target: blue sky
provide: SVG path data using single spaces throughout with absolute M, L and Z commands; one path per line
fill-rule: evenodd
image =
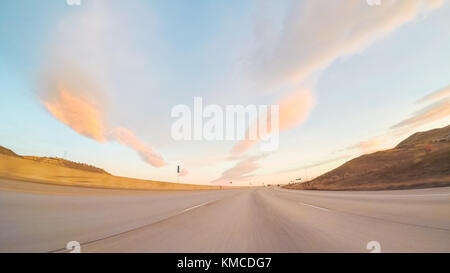
M 68 6 L 65 1 L 25 1 L 3 0 L 0 5 L 0 144 L 21 154 L 62 157 L 66 152 L 69 159 L 98 166 L 118 175 L 168 181 L 176 181 L 176 164 L 182 164 L 190 173 L 182 178 L 182 182 L 207 184 L 221 177 L 241 183 L 285 183 L 297 177 L 316 176 L 364 153 L 392 147 L 413 132 L 449 125 L 448 109 L 444 107 L 430 119 L 417 119 L 400 130 L 391 127 L 421 112 L 416 112 L 431 104 L 416 102 L 425 96 L 450 85 L 450 5 L 448 1 L 430 0 L 385 0 L 380 7 L 370 7 L 364 1 L 348 0 L 331 4 L 326 1 L 280 1 L 275 4 L 270 1 L 133 1 L 115 0 L 105 1 L 81 0 L 81 6 Z M 281 133 L 279 150 L 266 155 L 254 148 L 247 151 L 238 159 L 229 159 L 230 152 L 236 141 L 174 141 L 169 133 L 173 120 L 170 115 L 171 109 L 178 104 L 192 105 L 195 96 L 202 96 L 205 104 L 274 104 L 289 95 L 300 91 L 311 93 L 315 98 L 314 107 L 298 125 Z M 53 93 L 46 89 L 56 76 L 76 83 L 81 77 L 99 89 L 72 91 L 73 96 L 83 95 L 94 101 L 105 128 L 126 128 L 134 141 L 115 138 L 99 142 L 78 132 L 53 115 L 45 103 L 54 101 Z M 140 156 L 139 151 L 164 158 L 165 166 L 154 166 Z M 449 105 L 447 96 L 439 104 Z

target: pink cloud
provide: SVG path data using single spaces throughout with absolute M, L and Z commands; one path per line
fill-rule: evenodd
M 94 105 L 94 104 L 83 98 L 72 95 L 65 86 L 60 85 L 59 88 L 59 93 L 48 101 L 44 101 L 43 104 L 52 115 L 57 119 L 68 126 L 81 135 L 91 138 L 99 142 L 103 142 L 107 141 L 104 130 L 105 130 L 102 118 L 102 114 Z
M 235 184 L 240 181 L 247 179 L 251 177 L 250 173 L 260 168 L 258 160 L 266 155 L 261 155 L 259 156 L 253 156 L 245 158 L 237 163 L 235 166 L 223 172 L 221 176 L 215 180 L 210 183 L 214 184 L 229 185 L 231 182 Z
M 315 99 L 313 93 L 309 90 L 302 90 L 291 94 L 281 99 L 276 105 L 279 105 L 279 132 L 285 131 L 293 128 L 304 122 L 315 105 Z M 261 135 L 256 139 L 251 139 L 247 138 L 236 143 L 233 147 L 231 153 L 233 155 L 239 155 L 249 150 L 263 138 L 273 133 L 270 127 L 269 127 L 266 135 Z M 270 119 L 270 114 L 268 117 L 268 124 L 271 124 Z M 257 126 L 257 123 L 256 123 L 251 126 Z
M 155 167 L 162 167 L 167 165 L 167 164 L 160 155 L 154 152 L 154 149 L 149 146 L 137 138 L 135 134 L 129 130 L 125 128 L 116 128 L 112 131 L 111 136 L 119 143 L 129 147 L 137 152 L 140 156 L 142 160 L 151 165 Z
M 79 73 L 73 74 L 65 73 L 68 75 L 59 74 L 55 74 L 47 79 L 48 81 L 45 86 L 46 89 L 41 92 L 41 101 L 50 114 L 60 121 L 68 126 L 77 133 L 101 143 L 114 140 L 136 151 L 143 160 L 150 165 L 156 167 L 162 167 L 167 165 L 161 156 L 154 151 L 154 149 L 139 139 L 134 133 L 127 129 L 122 127 L 116 128 L 112 130 L 108 130 L 103 113 L 100 106 L 102 101 L 99 103 L 90 98 L 87 94 L 93 94 L 101 92 L 97 87 Z M 78 75 L 74 79 L 74 75 Z
M 450 96 L 450 85 L 448 86 L 447 86 L 435 91 L 424 97 L 420 100 L 417 102 L 421 103 L 434 101 L 439 100 L 448 96 Z

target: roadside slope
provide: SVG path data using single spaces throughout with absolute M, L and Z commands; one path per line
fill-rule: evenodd
M 416 133 L 402 142 L 396 148 L 362 156 L 352 160 L 337 168 L 309 182 L 294 184 L 285 187 L 292 189 L 329 190 L 376 190 L 399 189 L 427 188 L 431 187 L 446 186 L 450 186 L 450 126 L 425 132 Z
M 5 151 L 0 153 L 0 178 L 40 183 L 70 186 L 76 186 L 97 188 L 118 189 L 149 190 L 198 190 L 221 189 L 221 186 L 196 185 L 182 184 L 129 178 L 114 176 L 99 168 L 80 163 L 77 163 L 61 159 L 54 158 L 34 157 L 26 157 L 18 155 L 10 150 L 0 146 L 0 151 Z

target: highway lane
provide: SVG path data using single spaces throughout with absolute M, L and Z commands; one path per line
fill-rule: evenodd
M 0 252 L 29 251 L 44 252 L 64 249 L 67 242 L 74 240 L 80 242 L 82 252 L 370 252 L 366 248 L 368 241 L 379 241 L 382 252 L 450 252 L 450 188 L 439 188 L 418 190 L 367 192 L 332 192 L 296 191 L 277 188 L 261 188 L 215 191 L 177 192 L 156 192 L 92 190 L 64 187 L 64 193 L 54 192 L 53 186 L 46 186 L 45 191 L 20 192 L 15 190 L 0 190 Z
M 202 203 L 213 202 L 222 198 L 236 194 L 238 190 L 169 192 L 157 191 L 138 191 L 95 189 L 57 186 L 0 179 L 0 252 L 48 252 L 63 248 L 70 241 L 88 242 L 124 232 L 163 220 L 183 212 Z

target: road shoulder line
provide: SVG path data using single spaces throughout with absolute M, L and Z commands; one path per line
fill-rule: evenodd
M 299 202 L 301 203 L 299 204 L 306 206 L 314 208 L 325 211 L 329 211 L 329 209 L 321 207 L 316 206 L 309 204 Z

